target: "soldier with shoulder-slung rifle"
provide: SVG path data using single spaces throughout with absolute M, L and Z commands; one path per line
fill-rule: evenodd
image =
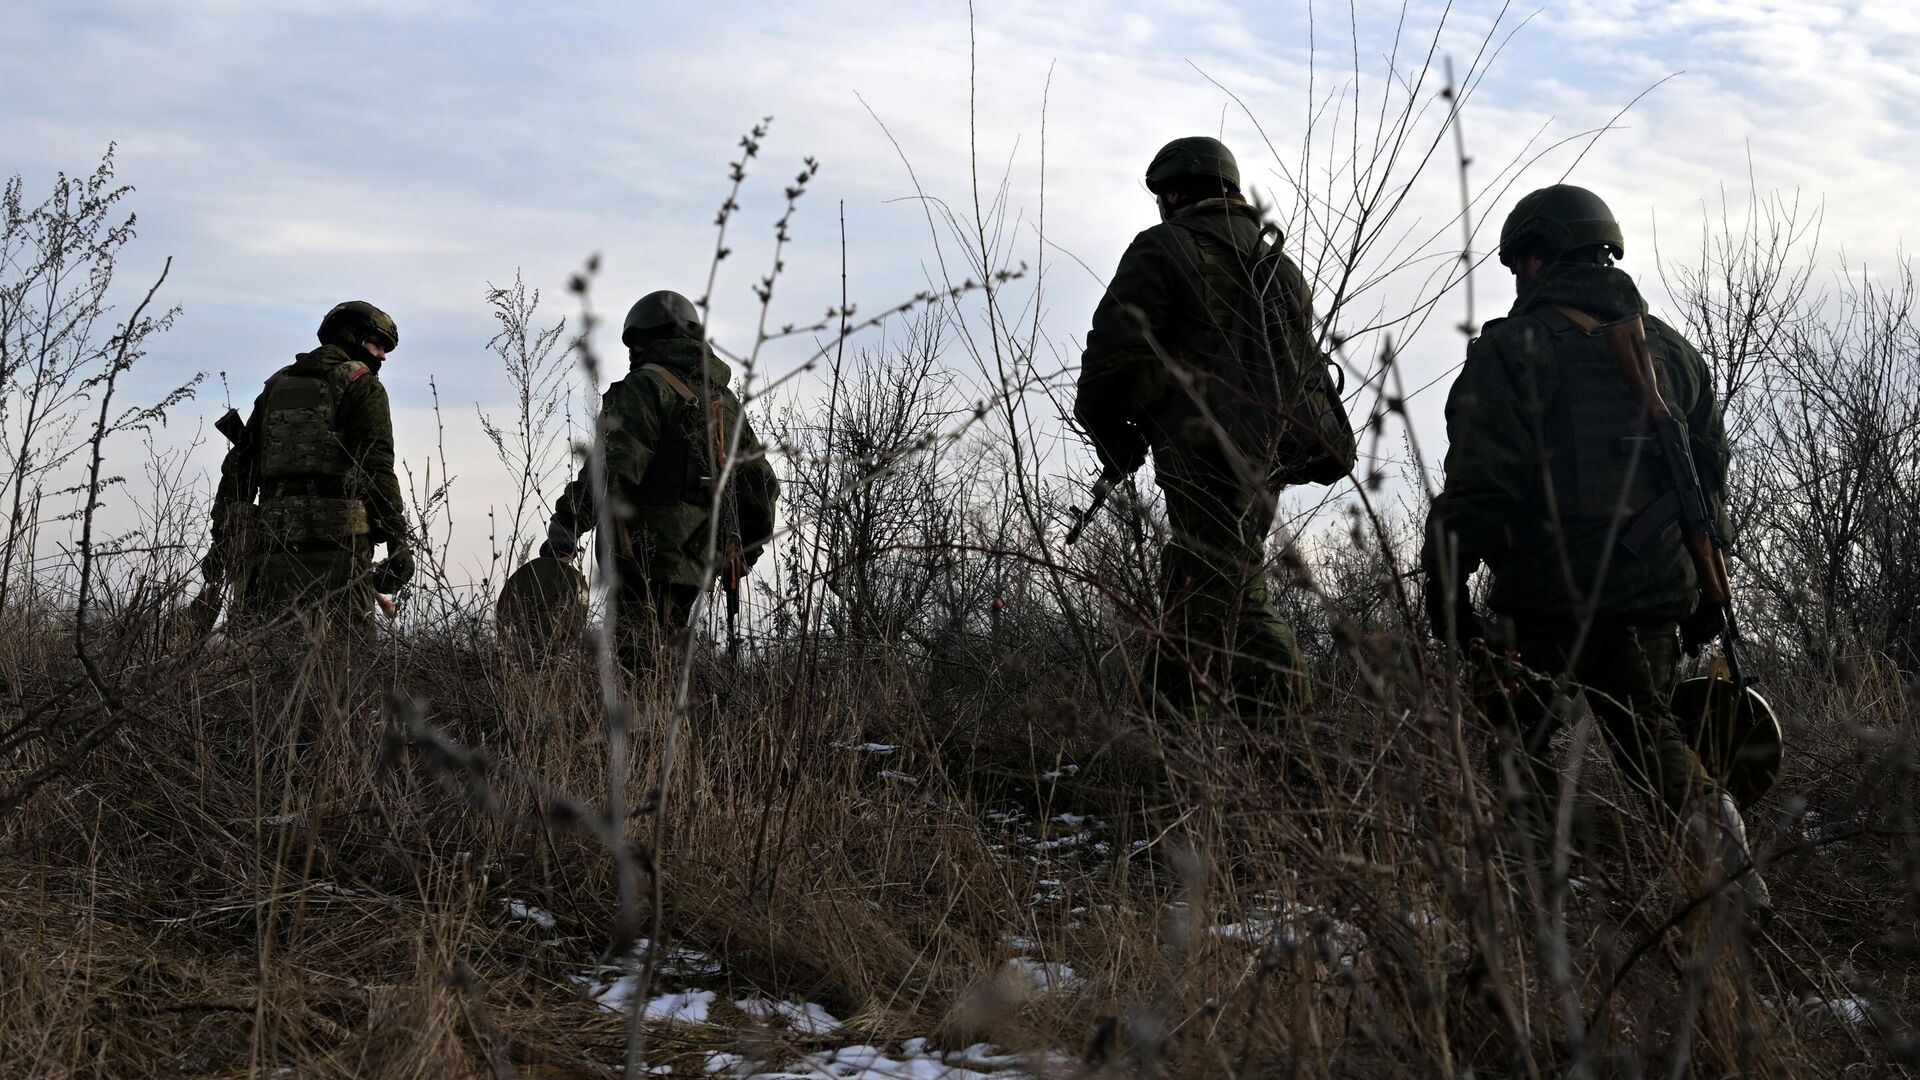
M 1588 190 L 1563 183 L 1521 198 L 1502 229 L 1499 257 L 1514 275 L 1518 294 L 1509 317 L 1489 322 L 1472 345 L 1446 406 L 1448 438 L 1444 487 L 1431 509 L 1424 552 L 1427 610 L 1435 636 L 1468 650 L 1479 674 L 1482 705 L 1502 735 L 1496 779 L 1534 845 L 1547 840 L 1558 785 L 1548 746 L 1567 713 L 1565 691 L 1583 689 L 1614 758 L 1629 779 L 1649 793 L 1669 824 L 1688 827 L 1757 912 L 1767 910 L 1767 890 L 1750 863 L 1737 794 L 1757 798 L 1753 777 L 1778 763 L 1778 728 L 1758 695 L 1729 684 L 1721 702 L 1736 700 L 1743 746 L 1711 746 L 1701 740 L 1701 716 L 1676 716 L 1673 690 L 1683 649 L 1691 654 L 1724 634 L 1724 654 L 1736 658 L 1723 549 L 1731 534 L 1724 510 L 1729 449 L 1710 371 L 1696 349 L 1675 329 L 1650 314 L 1631 277 L 1613 264 L 1626 253 L 1623 235 L 1607 204 Z M 1476 613 L 1467 579 L 1483 563 L 1491 569 L 1490 620 Z
M 708 347 L 697 309 L 684 295 L 662 290 L 640 298 L 626 315 L 621 339 L 629 351 L 630 370 L 606 390 L 602 404 L 604 487 L 596 485 L 590 463 L 557 501 L 541 558 L 572 560 L 584 534 L 596 527 L 603 504 L 612 520 L 611 550 L 618 589 L 616 603 L 622 656 L 635 671 L 645 666 L 647 644 L 686 626 L 699 595 L 717 581 L 728 589 L 731 612 L 746 573 L 773 534 L 778 481 L 730 383 L 731 368 Z
M 270 376 L 244 424 L 232 410 L 217 426 L 230 442 L 214 503 L 211 547 L 202 567 L 210 585 L 231 583 L 230 620 L 273 620 L 293 611 L 314 622 L 325 621 L 359 636 L 370 636 L 376 598 L 404 586 L 415 572 L 396 467 L 389 399 L 377 372 L 398 343 L 397 325 L 387 313 L 363 300 L 336 304 L 323 319 L 317 333 L 321 345 Z M 374 565 L 374 546 L 385 544 L 388 558 Z

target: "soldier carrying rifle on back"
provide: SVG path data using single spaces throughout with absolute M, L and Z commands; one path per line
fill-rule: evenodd
M 230 619 L 274 619 L 290 611 L 370 640 L 376 597 L 403 587 L 415 572 L 397 475 L 389 400 L 377 372 L 398 342 L 396 323 L 387 313 L 364 301 L 348 301 L 331 308 L 317 329 L 321 347 L 299 355 L 269 378 L 244 424 L 232 410 L 216 425 L 230 442 L 213 508 L 212 545 L 202 564 L 209 588 L 196 603 L 202 631 L 212 625 L 220 586 L 231 584 Z M 376 544 L 387 546 L 388 558 L 375 566 L 372 553 Z
M 556 503 L 541 558 L 571 560 L 578 552 L 582 535 L 596 527 L 602 505 L 610 510 L 621 656 L 632 670 L 645 669 L 649 644 L 688 625 L 696 599 L 718 580 L 727 590 L 731 617 L 745 573 L 773 534 L 778 481 L 733 389 L 730 367 L 708 347 L 696 307 L 684 296 L 664 289 L 640 298 L 627 313 L 621 338 L 629 351 L 630 371 L 606 390 L 603 400 L 604 485 L 596 485 L 591 468 L 584 469 Z
M 1436 637 L 1467 650 L 1477 670 L 1481 704 L 1500 734 L 1496 781 L 1537 854 L 1551 837 L 1552 800 L 1559 787 L 1548 746 L 1567 716 L 1566 695 L 1582 688 L 1617 764 L 1632 782 L 1650 793 L 1669 824 L 1688 827 L 1704 860 L 1741 888 L 1751 909 L 1765 911 L 1768 892 L 1750 863 L 1736 792 L 1758 797 L 1746 751 L 1777 761 L 1778 732 L 1764 703 L 1741 686 L 1695 707 L 1733 707 L 1738 727 L 1771 729 L 1749 746 L 1704 748 L 1674 711 L 1670 697 L 1683 649 L 1692 655 L 1718 636 L 1739 679 L 1723 548 L 1730 532 L 1724 510 L 1729 449 L 1708 367 L 1682 334 L 1649 313 L 1631 278 L 1612 263 L 1626 254 L 1622 231 L 1604 201 L 1584 188 L 1557 184 L 1521 198 L 1502 229 L 1499 257 L 1515 276 L 1518 295 L 1509 317 L 1492 321 L 1473 343 L 1446 405 L 1449 442 L 1444 488 L 1431 509 L 1424 555 L 1427 612 Z M 1491 621 L 1476 614 L 1467 579 L 1482 562 L 1492 569 Z

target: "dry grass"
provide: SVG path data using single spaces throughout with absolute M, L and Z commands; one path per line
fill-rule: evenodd
M 726 1003 L 756 993 L 822 1003 L 865 1042 L 921 1037 L 1064 1053 L 1122 1075 L 1546 1075 L 1579 1060 L 1603 1076 L 1670 1072 L 1683 1044 L 1694 1073 L 1796 1076 L 1878 1073 L 1910 1053 L 1913 1016 L 1911 701 L 1889 673 L 1864 672 L 1851 687 L 1793 687 L 1796 768 L 1755 823 L 1782 916 L 1764 940 L 1745 940 L 1722 918 L 1676 930 L 1626 976 L 1592 1039 L 1571 1034 L 1598 1011 L 1619 960 L 1680 904 L 1684 887 L 1597 755 L 1588 754 L 1564 933 L 1538 923 L 1489 816 L 1475 725 L 1416 701 L 1334 693 L 1286 758 L 1274 740 L 1224 723 L 1201 733 L 1083 705 L 1097 696 L 1077 662 L 1037 637 L 946 658 L 973 671 L 968 689 L 927 696 L 928 665 L 851 647 L 809 669 L 771 645 L 737 672 L 703 655 L 659 858 L 672 943 L 712 954 L 724 972 L 665 975 L 662 989 L 718 988 L 712 1025 L 656 1025 L 647 1060 L 700 1076 L 709 1050 L 734 1050 L 777 1064 L 822 1041 L 759 1027 Z M 584 999 L 571 977 L 602 961 L 619 919 L 606 849 L 580 823 L 605 801 L 605 736 L 590 666 L 570 659 L 535 671 L 502 653 L 422 640 L 354 664 L 291 648 L 226 650 L 147 690 L 143 716 L 4 820 L 0 907 L 0 1050 L 14 1075 L 593 1076 L 616 1074 L 625 1021 Z M 86 708 L 37 631 L 15 626 L 6 638 L 9 724 L 70 720 Z M 639 684 L 628 836 L 644 837 L 671 686 Z M 1071 966 L 1082 985 L 1036 996 L 1009 982 L 1003 965 L 1020 953 Z M 1853 993 L 1874 1002 L 1873 1016 L 1849 1026 L 1800 1009 L 1799 998 Z M 506 916 L 508 898 L 554 913 L 552 930 Z M 1081 831 L 1054 820 L 1066 812 L 1100 821 L 1087 842 L 1042 846 Z M 1835 824 L 1831 843 L 1807 843 L 1802 806 Z M 1218 927 L 1274 916 L 1250 941 Z M 840 749 L 872 739 L 899 747 L 888 754 Z

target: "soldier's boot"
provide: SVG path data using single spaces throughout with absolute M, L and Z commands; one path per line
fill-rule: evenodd
M 1764 928 L 1774 917 L 1770 892 L 1753 860 L 1743 817 L 1732 797 L 1723 791 L 1707 795 L 1688 823 L 1688 832 L 1695 856 L 1711 882 L 1721 880 L 1731 882 L 1730 893 L 1739 900 L 1742 913 L 1755 926 Z

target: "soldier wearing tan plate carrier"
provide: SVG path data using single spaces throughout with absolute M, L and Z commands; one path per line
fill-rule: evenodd
M 398 347 L 397 325 L 387 313 L 365 301 L 347 301 L 329 310 L 316 333 L 321 345 L 270 376 L 244 423 L 233 409 L 216 425 L 230 441 L 213 507 L 212 544 L 202 566 L 210 587 L 231 587 L 230 620 L 275 620 L 292 613 L 312 625 L 330 624 L 362 637 L 370 637 L 376 597 L 402 588 L 415 572 L 396 467 L 389 400 L 378 374 L 388 354 Z M 388 558 L 375 566 L 374 546 L 385 544 Z
M 1466 650 L 1477 670 L 1481 706 L 1500 734 L 1496 781 L 1532 845 L 1547 839 L 1559 786 L 1548 744 L 1567 714 L 1563 695 L 1583 689 L 1617 764 L 1672 826 L 1688 830 L 1695 851 L 1715 870 L 1736 881 L 1751 909 L 1766 910 L 1769 896 L 1749 857 L 1739 801 L 1756 799 L 1778 774 L 1779 730 L 1766 703 L 1742 684 L 1723 548 L 1730 532 L 1724 510 L 1729 449 L 1709 369 L 1691 343 L 1648 311 L 1631 278 L 1612 263 L 1626 254 L 1622 232 L 1605 202 L 1586 189 L 1558 184 L 1521 198 L 1502 230 L 1499 259 L 1515 274 L 1518 296 L 1508 317 L 1491 321 L 1473 343 L 1446 405 L 1448 437 L 1444 488 L 1431 509 L 1424 555 L 1427 612 L 1436 637 Z M 1731 681 L 1692 680 L 1673 693 L 1683 649 L 1692 655 L 1718 637 Z M 1492 570 L 1489 620 L 1476 614 L 1467 579 L 1483 563 Z

